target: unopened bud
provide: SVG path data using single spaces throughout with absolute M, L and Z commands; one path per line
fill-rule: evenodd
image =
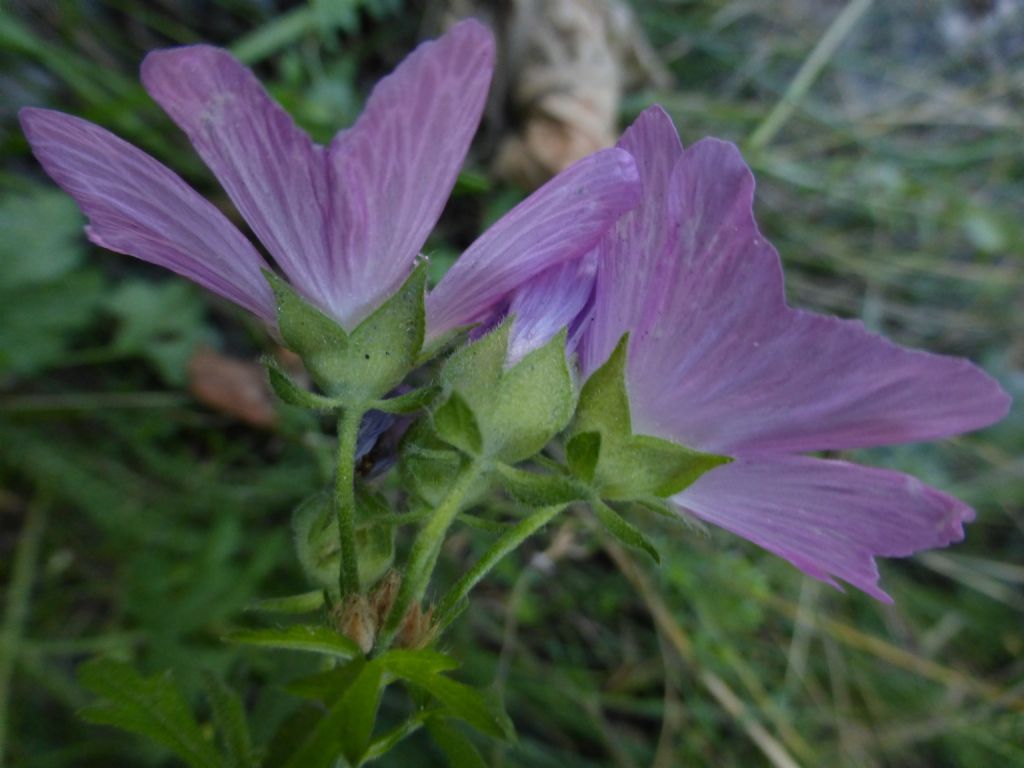
M 378 626 L 376 616 L 365 596 L 361 595 L 351 595 L 342 603 L 337 605 L 333 611 L 338 631 L 356 643 L 364 653 L 368 653 L 373 647 Z
M 370 606 L 376 618 L 378 626 L 383 626 L 396 600 L 401 584 L 401 575 L 394 570 L 390 570 L 378 584 L 370 596 Z
M 429 607 L 424 611 L 419 604 L 414 604 L 407 612 L 403 620 L 398 634 L 397 645 L 401 647 L 417 650 L 426 647 L 433 638 L 432 623 L 433 606 Z

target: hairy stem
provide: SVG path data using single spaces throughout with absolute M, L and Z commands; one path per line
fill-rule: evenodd
M 428 585 L 448 530 L 465 503 L 467 496 L 486 469 L 483 461 L 474 460 L 463 467 L 443 501 L 432 513 L 414 541 L 398 595 L 383 629 L 378 636 L 377 647 L 379 651 L 386 650 L 393 641 L 409 608 L 421 601 Z
M 530 536 L 549 522 L 568 505 L 557 504 L 542 508 L 523 520 L 498 538 L 472 568 L 464 574 L 444 597 L 437 610 L 434 625 L 439 634 L 457 617 L 463 602 L 475 586 L 506 556 L 515 550 Z
M 357 593 L 360 588 L 356 539 L 354 475 L 355 458 L 359 428 L 365 409 L 348 407 L 341 412 L 338 423 L 338 455 L 335 494 L 335 505 L 338 527 L 341 560 L 340 577 L 340 589 L 342 597 Z

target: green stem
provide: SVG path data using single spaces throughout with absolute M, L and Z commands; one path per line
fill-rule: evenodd
M 568 505 L 556 504 L 541 509 L 523 520 L 498 538 L 474 566 L 461 577 L 442 600 L 435 615 L 434 625 L 439 635 L 455 618 L 459 612 L 463 601 L 467 599 L 470 592 L 502 559 L 520 546 L 524 541 L 549 522 Z
M 335 503 L 338 526 L 341 563 L 339 580 L 342 598 L 360 590 L 356 536 L 356 516 L 354 482 L 355 458 L 359 426 L 366 409 L 359 407 L 347 407 L 342 410 L 338 423 L 338 455 L 335 492 Z
M 47 509 L 45 501 L 37 500 L 29 506 L 26 520 L 15 551 L 14 562 L 0 642 L 0 765 L 4 765 L 4 757 L 10 687 L 15 658 L 19 655 L 19 646 L 22 639 L 32 585 L 35 576 L 36 564 L 46 523 Z
M 386 650 L 393 641 L 409 608 L 422 600 L 437 561 L 446 533 L 465 503 L 467 496 L 487 468 L 483 461 L 474 459 L 462 469 L 443 501 L 432 513 L 414 541 L 398 595 L 384 627 L 378 636 L 377 645 L 378 651 Z

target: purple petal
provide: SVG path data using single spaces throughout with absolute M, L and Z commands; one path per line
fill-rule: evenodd
M 273 296 L 260 271 L 266 264 L 249 241 L 212 205 L 190 188 L 183 180 L 152 157 L 105 130 L 81 119 L 50 110 L 27 108 L 19 112 L 20 123 L 36 157 L 56 183 L 74 198 L 90 222 L 86 233 L 95 244 L 165 267 L 248 309 L 268 323 L 273 325 L 275 316 Z
M 637 171 L 631 156 L 620 148 L 601 151 L 579 161 L 555 177 L 494 224 L 463 254 L 427 299 L 428 338 L 432 339 L 460 326 L 484 321 L 509 302 L 512 290 L 551 267 L 581 256 L 591 250 L 610 225 L 637 202 L 639 191 Z
M 618 221 L 614 228 L 600 243 L 599 269 L 595 289 L 601 309 L 595 313 L 580 349 L 581 364 L 586 374 L 596 369 L 607 359 L 625 332 L 635 327 L 651 293 L 660 290 L 657 280 L 657 263 L 674 231 L 667 220 L 667 201 L 672 171 L 683 150 L 677 131 L 671 119 L 660 106 L 652 106 L 643 112 L 626 131 L 617 146 L 631 153 L 637 162 L 642 188 L 642 196 L 638 205 Z
M 752 213 L 754 180 L 733 144 L 706 139 L 687 150 L 675 168 L 666 218 L 678 237 L 660 252 L 648 295 L 630 300 L 639 317 L 631 337 L 629 379 L 635 429 L 713 452 L 791 452 L 850 448 L 924 440 L 981 428 L 1001 418 L 1008 410 L 1009 398 L 991 378 L 965 360 L 902 348 L 868 332 L 861 324 L 794 310 L 785 305 L 781 265 L 777 253 L 758 231 Z M 595 316 L 611 297 L 598 286 Z M 633 253 L 643 253 L 647 246 L 643 241 L 633 243 Z M 616 257 L 628 259 L 628 248 Z
M 268 95 L 252 73 L 224 50 L 202 45 L 151 52 L 142 63 L 142 80 L 149 93 L 184 131 L 206 164 L 210 167 L 250 227 L 299 291 L 341 322 L 347 318 L 331 301 L 332 260 L 327 222 L 330 200 L 325 155 Z
M 709 471 L 672 500 L 706 521 L 733 532 L 786 559 L 808 575 L 838 587 L 834 579 L 841 579 L 881 601 L 892 601 L 878 585 L 878 571 L 873 557 L 904 557 L 921 550 L 946 546 L 963 538 L 962 523 L 973 520 L 973 510 L 957 500 L 900 473 L 805 457 L 776 457 L 735 461 Z
M 480 119 L 494 65 L 494 41 L 488 29 L 474 20 L 460 22 L 438 40 L 422 44 L 388 77 L 378 83 L 356 125 L 336 137 L 329 152 L 335 194 L 333 215 L 336 221 L 334 252 L 340 260 L 332 286 L 332 302 L 347 307 L 359 319 L 367 314 L 401 285 L 446 203 Z
M 508 311 L 514 318 L 510 334 L 507 364 L 511 365 L 548 342 L 564 328 L 571 328 L 588 302 L 596 274 L 597 252 L 592 252 L 577 260 L 563 263 L 550 268 L 516 290 Z M 567 352 L 572 353 L 577 338 L 570 336 Z

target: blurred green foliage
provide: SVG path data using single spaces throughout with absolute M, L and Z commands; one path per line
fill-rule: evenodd
M 197 404 L 185 389 L 187 362 L 199 341 L 253 359 L 270 344 L 252 321 L 174 277 L 86 245 L 76 209 L 35 167 L 13 116 L 20 105 L 52 106 L 93 119 L 166 161 L 220 204 L 224 198 L 183 140 L 137 84 L 136 67 L 147 49 L 201 40 L 227 46 L 256 67 L 277 98 L 321 141 L 354 119 L 369 87 L 410 49 L 421 32 L 422 4 L 397 0 L 272 0 L 21 2 L 0 9 L 0 234 L 0 581 L 6 586 L 0 668 L 0 754 L 19 767 L 172 765 L 172 758 L 132 738 L 86 724 L 74 712 L 93 701 L 74 668 L 94 654 L 132 661 L 151 675 L 172 669 L 207 738 L 218 715 L 206 673 L 239 689 L 258 743 L 299 704 L 278 687 L 308 667 L 309 659 L 265 655 L 220 642 L 253 599 L 304 590 L 288 537 L 291 508 L 327 480 L 322 427 L 285 410 L 276 429 L 255 430 Z M 970 502 L 979 512 L 964 545 L 881 567 L 894 607 L 804 581 L 792 568 L 735 538 L 637 513 L 664 558 L 658 570 L 620 549 L 575 515 L 497 569 L 451 634 L 449 650 L 465 662 L 466 677 L 504 697 L 520 734 L 515 746 L 480 745 L 491 766 L 678 766 L 683 765 L 1024 766 L 1024 414 L 1018 405 L 1005 422 L 982 433 L 936 444 L 863 451 L 857 459 L 907 471 Z M 971 357 L 987 367 L 1019 401 L 1024 393 L 1024 216 L 1024 14 L 1015 3 L 937 0 L 869 4 L 766 140 L 752 141 L 846 3 L 635 0 L 637 16 L 677 82 L 669 92 L 636 93 L 626 102 L 624 121 L 655 100 L 671 111 L 687 143 L 709 133 L 740 142 L 759 177 L 757 208 L 764 231 L 784 255 L 791 303 L 861 318 L 899 342 Z M 475 158 L 430 247 L 442 265 L 518 193 L 487 180 L 482 158 Z M 486 531 L 466 527 L 441 559 L 452 581 L 490 541 Z M 387 765 L 441 766 L 443 759 L 420 733 L 401 745 Z M 400 720 L 400 704 L 385 696 L 384 719 Z

